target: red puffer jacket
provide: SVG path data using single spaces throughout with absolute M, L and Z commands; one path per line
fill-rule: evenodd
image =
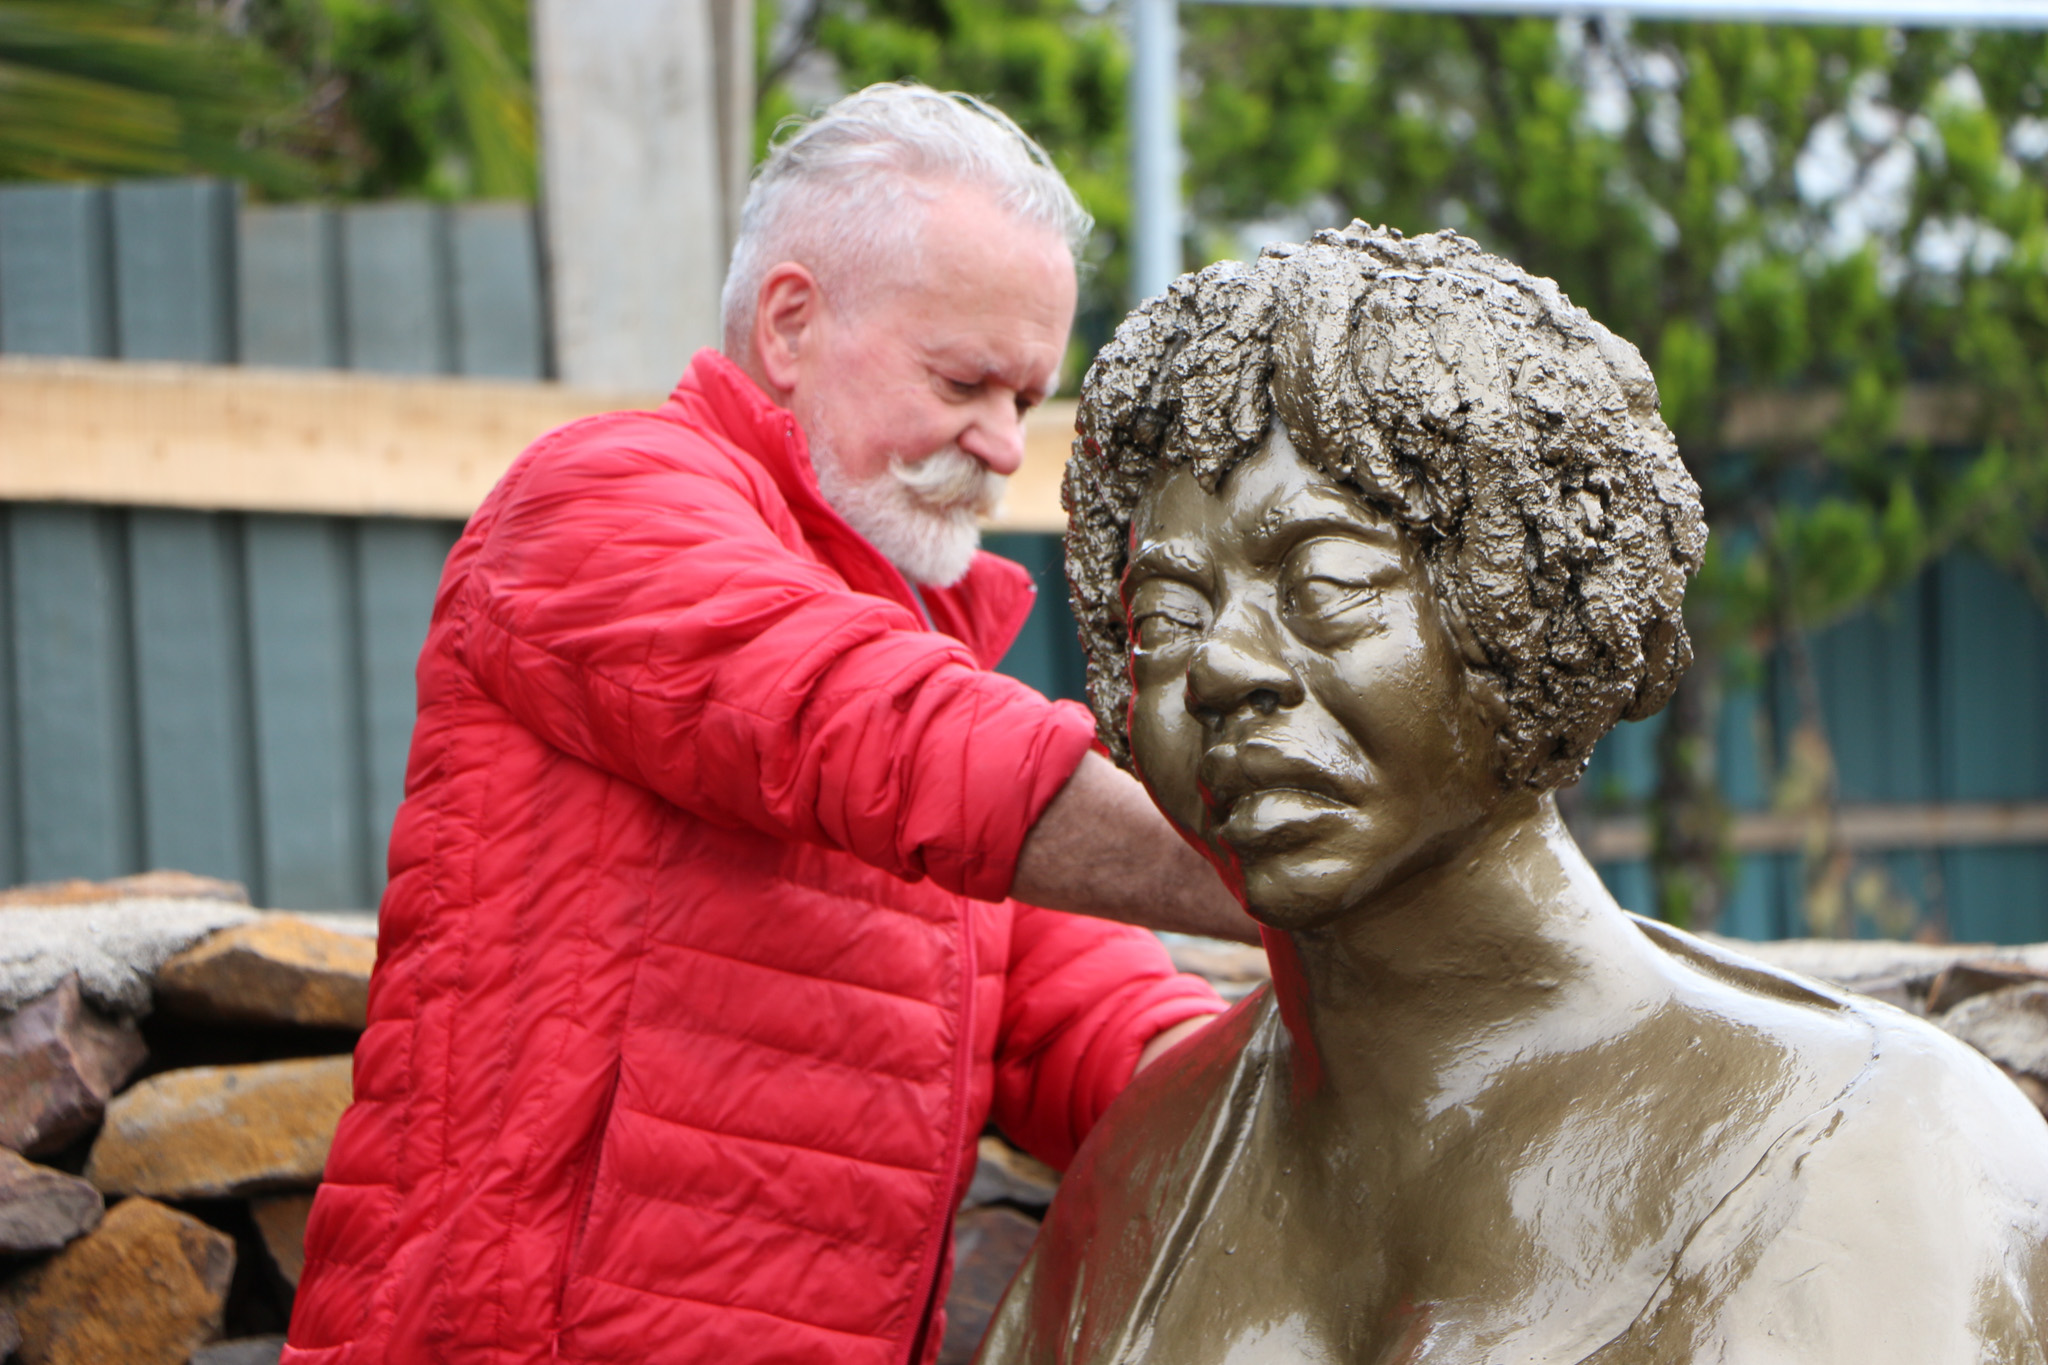
M 797 426 L 723 357 L 703 352 L 660 412 L 611 414 L 555 432 L 523 455 L 474 517 L 448 563 L 418 674 L 420 705 L 354 1089 L 312 1213 L 287 1362 L 900 1362 L 936 1354 L 952 1215 L 985 1118 L 1059 1165 L 1130 1076 L 1145 1041 L 1219 1004 L 1140 931 L 1003 902 L 1025 834 L 1090 745 L 1086 715 L 990 671 L 1031 606 L 1023 571 L 985 554 L 956 589 L 924 593 L 930 627 L 902 577 L 822 503 Z

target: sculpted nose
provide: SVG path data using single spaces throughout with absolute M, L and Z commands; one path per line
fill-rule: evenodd
M 1304 689 L 1292 669 L 1252 634 L 1243 630 L 1215 629 L 1194 651 L 1187 674 L 1186 703 L 1189 713 L 1204 721 L 1219 720 L 1245 710 L 1264 715 L 1300 704 Z

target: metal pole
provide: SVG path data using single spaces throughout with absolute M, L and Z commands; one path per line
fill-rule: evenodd
M 1181 154 L 1178 111 L 1179 39 L 1178 0 L 1128 0 L 1132 57 L 1130 88 L 1133 184 L 1132 225 L 1132 289 L 1135 300 L 1161 293 L 1182 270 Z

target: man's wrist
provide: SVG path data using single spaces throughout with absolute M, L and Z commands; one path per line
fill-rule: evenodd
M 1220 1012 L 1208 1014 L 1185 1020 L 1162 1031 L 1146 1044 L 1139 1056 L 1133 1075 L 1143 1072 L 1147 1066 L 1185 1039 L 1208 1025 L 1220 1016 Z

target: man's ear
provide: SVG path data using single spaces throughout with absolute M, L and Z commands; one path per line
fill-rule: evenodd
M 820 285 L 810 270 L 797 262 L 782 262 L 771 268 L 763 278 L 758 297 L 751 340 L 754 357 L 773 398 L 784 403 L 797 386 L 801 374 L 805 340 L 814 330 L 824 307 Z

